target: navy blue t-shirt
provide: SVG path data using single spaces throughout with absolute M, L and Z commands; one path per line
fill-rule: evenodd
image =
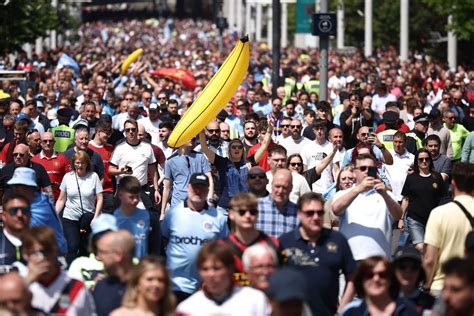
M 308 281 L 309 291 L 308 295 L 309 299 L 309 304 L 313 315 L 334 315 L 337 310 L 339 287 L 339 271 L 342 270 L 342 273 L 347 276 L 353 273 L 356 268 L 356 264 L 346 238 L 341 233 L 324 228 L 318 241 L 315 247 L 302 237 L 299 228 L 284 234 L 279 238 L 281 251 L 285 265 L 293 266 L 301 271 L 306 277 Z
M 127 284 L 122 282 L 116 277 L 112 276 L 109 276 L 97 282 L 96 286 L 93 292 L 93 296 L 96 307 L 97 316 L 107 316 L 114 310 L 121 306 L 122 300 L 126 290 Z

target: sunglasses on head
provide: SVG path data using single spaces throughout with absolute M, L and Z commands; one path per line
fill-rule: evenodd
M 265 174 L 249 174 L 249 178 L 251 179 L 255 179 L 257 178 L 261 179 L 265 179 L 267 178 Z
M 250 213 L 250 215 L 254 216 L 258 215 L 258 209 L 239 209 L 235 211 L 240 215 L 238 216 L 243 216 L 247 214 L 248 213 Z
M 23 215 L 30 215 L 31 213 L 31 211 L 29 207 L 12 207 L 7 210 L 7 211 L 10 215 L 14 216 L 18 215 L 18 212 L 21 211 Z

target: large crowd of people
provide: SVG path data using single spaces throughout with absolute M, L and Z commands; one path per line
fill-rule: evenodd
M 0 80 L 0 194 L 2 201 L 0 240 L 0 315 L 413 315 L 462 316 L 474 314 L 474 71 L 460 67 L 453 70 L 423 54 L 412 54 L 409 62 L 400 62 L 395 49 L 378 50 L 369 58 L 358 52 L 347 54 L 329 51 L 328 87 L 320 86 L 317 49 L 282 48 L 281 67 L 282 79 L 272 97 L 271 52 L 263 43 L 251 43 L 251 60 L 245 79 L 222 111 L 183 145 L 175 149 L 166 144 L 174 128 L 226 57 L 219 49 L 219 31 L 208 21 L 151 19 L 86 23 L 61 48 L 28 58 L 20 53 L 16 59 L 0 56 L 2 70 L 24 70 L 25 80 Z M 155 71 L 163 68 L 187 69 L 197 82 L 193 88 L 176 78 L 157 77 Z M 144 53 L 122 74 L 121 64 L 136 48 L 144 48 Z M 239 38 L 237 32 L 229 30 L 223 36 L 224 52 L 229 52 Z M 318 98 L 322 89 L 327 89 L 328 100 Z

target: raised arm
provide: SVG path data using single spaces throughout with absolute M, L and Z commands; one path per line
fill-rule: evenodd
M 272 120 L 268 120 L 268 125 L 267 130 L 261 145 L 259 149 L 255 152 L 254 158 L 256 163 L 260 163 L 258 162 L 263 158 L 264 154 L 267 150 L 272 140 L 272 135 L 274 127 L 274 124 Z
M 211 150 L 209 148 L 206 141 L 206 138 L 204 130 L 199 133 L 199 139 L 201 147 L 201 151 L 205 154 L 210 163 L 213 164 L 215 159 L 216 154 Z

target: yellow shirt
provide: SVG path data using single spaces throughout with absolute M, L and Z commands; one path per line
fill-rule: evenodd
M 442 264 L 453 257 L 464 257 L 464 248 L 466 236 L 472 229 L 469 221 L 457 204 L 451 202 L 433 209 L 429 217 L 426 228 L 424 242 L 439 249 L 439 257 L 432 285 L 430 290 L 442 290 L 444 282 L 444 274 L 441 270 Z M 458 201 L 467 209 L 470 214 L 474 216 L 474 197 L 467 195 L 461 195 L 454 198 Z

